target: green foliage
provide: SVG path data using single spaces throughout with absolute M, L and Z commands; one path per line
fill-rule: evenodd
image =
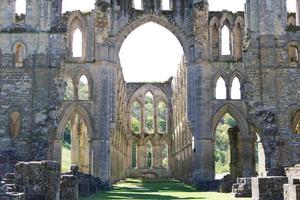
M 216 174 L 219 174 L 226 173 L 230 172 L 230 148 L 229 141 L 228 132 L 227 132 L 230 127 L 232 127 L 236 126 L 236 123 L 234 119 L 228 114 L 226 114 L 220 121 L 216 130 L 215 145 L 215 164 Z
M 70 148 L 69 148 L 64 145 L 63 144 L 62 151 L 62 164 L 61 168 L 62 172 L 65 172 L 69 171 L 71 164 L 71 152 Z
M 73 100 L 74 98 L 74 87 L 73 82 L 71 78 L 67 78 L 66 82 L 67 84 L 65 93 L 64 100 Z
M 131 127 L 133 132 L 136 133 L 140 133 L 141 131 L 141 119 L 140 121 L 141 115 L 141 108 L 140 106 L 136 101 L 133 105 L 132 110 Z
M 167 131 L 167 126 L 166 128 L 167 122 L 166 124 L 167 118 L 167 108 L 165 103 L 161 102 L 158 105 L 158 131 L 162 133 L 163 133 Z
M 78 96 L 79 100 L 89 100 L 89 91 L 88 84 L 87 82 L 79 81 L 78 90 Z
M 149 133 L 153 133 L 154 131 L 154 106 L 153 97 L 150 93 L 149 95 L 146 95 L 145 100 L 145 124 L 146 132 Z

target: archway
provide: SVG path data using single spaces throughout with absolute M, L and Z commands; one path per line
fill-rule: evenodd
M 62 172 L 69 170 L 70 165 L 74 164 L 79 166 L 79 171 L 88 174 L 92 174 L 92 166 L 93 160 L 92 151 L 92 147 L 90 143 L 91 139 L 92 131 L 91 121 L 89 115 L 84 109 L 77 105 L 73 104 L 66 109 L 60 121 L 58 129 L 53 144 L 53 159 L 61 163 L 61 168 Z
M 219 160 L 215 160 L 218 162 L 214 162 L 214 166 L 215 172 L 213 173 L 221 172 L 229 174 L 234 178 L 241 177 L 248 177 L 255 176 L 256 172 L 255 161 L 255 136 L 252 136 L 250 133 L 248 124 L 243 114 L 236 108 L 233 105 L 227 104 L 217 111 L 213 117 L 212 126 L 213 141 L 216 142 L 214 146 L 215 150 L 220 150 L 220 139 L 218 133 L 224 138 L 227 138 L 227 141 L 221 141 L 221 145 L 225 145 L 226 149 L 221 149 L 223 154 L 227 154 L 226 160 L 223 162 L 224 171 L 220 170 L 220 165 L 218 166 Z M 214 154 L 219 159 L 221 159 L 217 153 Z

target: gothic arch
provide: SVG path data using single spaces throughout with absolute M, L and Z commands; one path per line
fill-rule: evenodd
M 241 139 L 253 139 L 253 136 L 250 134 L 249 129 L 248 123 L 243 113 L 237 108 L 233 105 L 231 104 L 227 104 L 222 107 L 214 114 L 212 118 L 211 129 L 211 136 L 214 141 L 215 139 L 215 131 L 221 118 L 227 113 L 229 114 L 235 119 L 240 130 L 240 135 Z
M 92 94 L 93 94 L 92 92 L 93 80 L 92 76 L 87 70 L 83 69 L 81 69 L 79 74 L 77 76 L 76 81 L 77 87 L 79 83 L 81 77 L 84 76 L 87 78 L 88 82 L 88 100 L 91 100 L 92 98 Z
M 87 51 L 87 40 L 86 42 L 87 36 L 87 23 L 82 15 L 83 14 L 79 11 L 75 11 L 73 12 L 72 12 L 68 19 L 67 25 L 68 29 L 67 36 L 67 43 L 69 50 L 68 49 L 69 58 L 72 58 L 73 53 L 72 51 L 73 43 L 73 35 L 76 29 L 78 29 L 81 31 L 82 37 L 82 57 L 78 58 L 83 61 L 86 57 Z
M 57 131 L 56 139 L 62 139 L 64 133 L 64 129 L 66 124 L 74 112 L 78 112 L 83 119 L 86 124 L 88 131 L 89 139 L 92 139 L 93 137 L 93 130 L 92 121 L 90 116 L 88 112 L 83 108 L 79 105 L 74 103 L 75 104 L 72 104 L 63 111 L 62 113 L 64 113 L 62 117 L 60 119 L 59 125 Z
M 133 31 L 140 26 L 149 22 L 153 22 L 164 27 L 165 28 L 175 35 L 182 47 L 187 60 L 190 60 L 188 59 L 194 55 L 192 55 L 193 53 L 191 49 L 190 49 L 193 44 L 194 44 L 193 39 L 190 35 L 189 37 L 186 32 L 179 27 L 179 25 L 175 25 L 174 23 L 169 22 L 167 18 L 163 16 L 159 16 L 154 14 L 150 14 L 146 15 L 143 15 L 133 20 L 124 26 L 121 30 L 115 37 L 115 49 L 114 56 L 115 60 L 119 61 L 119 53 L 123 43 L 127 37 Z

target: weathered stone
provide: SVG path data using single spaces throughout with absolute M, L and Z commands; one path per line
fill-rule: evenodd
M 60 167 L 59 163 L 51 161 L 43 161 L 39 162 L 21 162 L 16 165 L 15 172 L 16 181 L 15 182 L 18 191 L 22 191 L 26 194 L 26 199 L 40 199 L 55 200 L 59 200 L 59 195 L 60 171 Z
M 60 200 L 78 200 L 78 184 L 76 176 L 72 175 L 63 175 L 61 176 L 60 189 Z
M 288 178 L 286 177 L 281 177 L 277 176 L 279 177 L 256 177 L 252 178 L 252 199 L 255 200 L 282 200 L 284 197 L 284 190 L 283 186 L 288 182 Z
M 232 185 L 232 193 L 233 193 L 235 197 L 239 198 L 240 197 L 252 197 L 252 179 L 250 178 L 238 178 L 236 183 Z

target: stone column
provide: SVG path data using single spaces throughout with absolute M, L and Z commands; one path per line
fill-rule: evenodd
M 144 103 L 141 107 L 141 133 L 145 133 L 146 129 L 145 131 L 145 106 Z
M 255 158 L 255 148 L 254 141 L 255 140 L 247 138 L 249 139 L 245 139 L 241 140 L 242 153 L 241 156 L 242 161 L 243 177 L 252 177 L 256 175 Z

